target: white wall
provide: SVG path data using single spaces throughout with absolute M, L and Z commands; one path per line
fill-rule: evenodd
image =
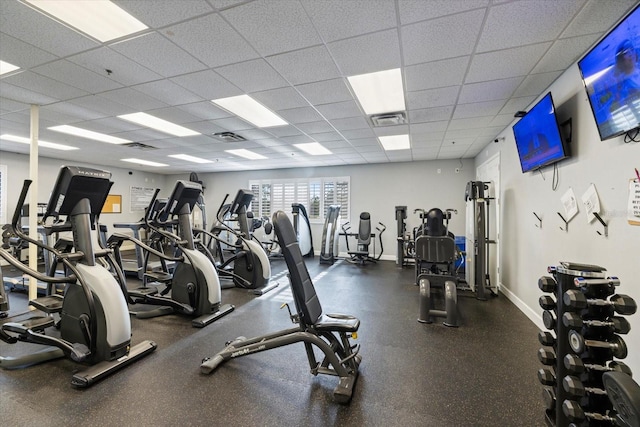
M 82 166 L 111 171 L 114 184 L 111 189 L 110 194 L 117 194 L 122 195 L 122 214 L 101 214 L 100 222 L 107 225 L 110 233 L 114 231 L 111 225 L 115 222 L 134 222 L 143 217 L 143 211 L 130 212 L 130 186 L 135 186 L 164 188 L 167 178 L 163 175 L 134 171 L 129 176 L 130 169 L 121 169 L 88 164 L 69 163 L 56 159 L 40 157 L 39 163 L 37 184 L 32 184 L 31 192 L 37 186 L 39 203 L 48 203 L 53 186 L 61 166 L 65 165 Z M 7 221 L 10 222 L 21 190 L 25 179 L 29 179 L 29 155 L 11 153 L 2 151 L 0 155 L 0 164 L 7 165 L 8 187 L 7 196 Z
M 479 166 L 499 150 L 501 155 L 501 258 L 503 290 L 543 329 L 538 298 L 542 294 L 537 285 L 538 278 L 546 273 L 547 266 L 566 261 L 599 265 L 607 269 L 608 275 L 617 276 L 623 281 L 618 292 L 629 294 L 640 302 L 640 227 L 627 224 L 628 182 L 634 175 L 634 168 L 640 168 L 640 143 L 625 144 L 622 137 L 604 141 L 600 139 L 577 66 L 573 65 L 550 87 L 560 122 L 571 116 L 573 123 L 572 158 L 559 163 L 559 184 L 556 191 L 552 190 L 552 167 L 546 168 L 541 172 L 522 174 L 510 125 L 501 135 L 506 139 L 496 144 L 491 143 L 475 159 Z M 597 231 L 604 231 L 598 221 L 588 224 L 584 206 L 580 203 L 581 197 L 591 183 L 595 184 L 603 211 L 601 215 L 609 225 L 608 237 L 598 235 Z M 627 362 L 635 373 L 640 371 L 640 314 L 630 317 L 632 332 L 624 338 L 630 348 Z M 564 212 L 560 198 L 571 186 L 580 204 L 578 214 L 570 223 L 568 233 L 558 228 L 564 224 L 556 212 Z M 543 219 L 542 229 L 534 227 L 537 222 L 534 211 Z
M 464 193 L 467 180 L 472 180 L 474 173 L 473 162 L 468 159 L 462 162 L 455 160 L 326 167 L 199 174 L 199 178 L 205 185 L 205 197 L 207 205 L 207 218 L 210 226 L 225 194 L 229 193 L 232 199 L 239 188 L 247 188 L 249 180 L 316 177 L 350 176 L 351 194 L 351 218 L 352 230 L 356 230 L 360 213 L 366 211 L 371 214 L 372 224 L 383 223 L 388 227 L 383 236 L 384 253 L 383 259 L 396 260 L 396 238 L 395 205 L 404 205 L 408 207 L 407 229 L 409 230 L 420 223 L 418 216 L 413 214 L 413 209 L 420 208 L 429 209 L 434 207 L 458 209 L 458 214 L 450 221 L 450 228 L 453 233 L 463 235 L 465 227 L 465 210 Z M 319 252 L 323 224 L 311 224 L 315 251 Z M 340 240 L 340 252 L 346 251 L 344 240 Z M 172 179 L 187 179 L 187 176 L 173 176 Z M 376 250 L 379 254 L 379 245 L 376 241 Z M 459 173 L 455 172 L 456 168 L 460 169 Z M 173 184 L 168 180 L 169 187 Z

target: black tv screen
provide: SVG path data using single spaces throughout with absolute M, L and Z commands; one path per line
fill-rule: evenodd
M 636 8 L 612 30 L 577 63 L 582 76 L 601 139 L 604 140 L 618 136 L 638 127 L 640 123 L 640 6 Z
M 548 93 L 523 117 L 513 126 L 513 130 L 517 148 L 523 173 L 540 168 L 568 157 L 568 151 L 562 139 L 556 116 L 551 93 Z

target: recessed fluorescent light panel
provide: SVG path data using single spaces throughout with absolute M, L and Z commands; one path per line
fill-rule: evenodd
M 266 159 L 268 158 L 264 156 L 246 149 L 234 149 L 232 150 L 224 150 L 228 153 L 241 157 L 252 160 Z
M 41 140 L 38 140 L 38 146 L 48 148 L 66 151 L 72 150 L 76 150 L 79 148 L 61 144 L 59 144 Z M 0 139 L 15 142 L 26 144 L 31 144 L 31 138 L 22 137 L 8 134 L 0 135 Z
M 188 155 L 184 154 L 178 154 L 174 155 L 169 155 L 168 157 L 174 158 L 191 162 L 200 164 L 211 163 L 212 163 L 212 161 L 193 156 Z
M 109 0 L 22 0 L 26 3 L 35 7 L 56 19 L 100 41 L 105 42 L 139 32 L 148 28 L 147 26 Z
M 48 129 L 63 133 L 103 142 L 114 144 L 123 144 L 133 142 L 126 139 L 115 137 L 105 134 L 84 129 L 68 125 L 61 125 L 57 126 L 49 127 Z
M 409 135 L 403 135 L 381 136 L 378 138 L 386 151 L 410 149 L 410 144 Z
M 141 165 L 157 167 L 164 167 L 168 166 L 167 164 L 159 163 L 140 159 L 134 158 L 129 158 L 125 159 L 121 159 L 121 161 L 138 164 Z
M 0 75 L 14 71 L 20 68 L 20 67 L 14 65 L 0 60 Z
M 322 155 L 333 154 L 327 148 L 316 142 L 311 143 L 294 144 L 295 147 L 311 155 Z
M 383 71 L 347 77 L 354 92 L 366 114 L 374 114 L 401 111 L 405 110 L 404 93 L 401 70 L 399 68 Z
M 279 116 L 252 98 L 248 95 L 236 96 L 212 100 L 213 103 L 244 119 L 260 128 L 287 125 L 288 123 Z
M 176 124 L 142 112 L 127 114 L 118 116 L 118 118 L 125 120 L 144 126 L 175 136 L 180 137 L 200 135 L 199 133 Z

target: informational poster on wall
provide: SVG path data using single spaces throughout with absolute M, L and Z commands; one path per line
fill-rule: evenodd
M 130 189 L 130 211 L 131 213 L 140 211 L 144 211 L 148 206 L 152 198 L 156 188 L 143 187 L 131 186 Z
M 640 179 L 634 179 L 629 181 L 629 187 L 628 210 L 628 223 L 632 225 L 640 225 Z

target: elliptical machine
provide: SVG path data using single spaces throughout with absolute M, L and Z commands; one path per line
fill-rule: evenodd
M 272 290 L 280 284 L 276 282 L 271 282 L 271 268 L 267 254 L 261 243 L 252 238 L 247 215 L 247 210 L 254 196 L 252 192 L 241 188 L 230 205 L 225 204 L 229 196 L 228 193 L 224 198 L 217 213 L 217 221 L 209 232 L 202 230 L 194 230 L 201 235 L 207 236 L 208 240 L 205 244 L 206 248 L 213 255 L 215 265 L 220 276 L 231 278 L 235 286 L 240 288 L 249 289 L 256 295 L 261 295 Z M 225 223 L 225 215 L 235 215 L 238 223 L 239 232 Z M 233 249 L 234 255 L 225 259 L 222 243 Z M 219 236 L 223 231 L 236 238 L 236 242 L 229 242 Z
M 133 303 L 151 304 L 161 306 L 155 309 L 130 312 L 140 318 L 149 318 L 174 313 L 183 314 L 196 317 L 192 322 L 192 326 L 201 328 L 210 324 L 234 310 L 234 306 L 229 304 L 222 305 L 219 279 L 215 268 L 209 258 L 195 248 L 191 218 L 191 211 L 202 191 L 200 183 L 180 180 L 176 183 L 163 211 L 158 214 L 154 222 L 150 222 L 149 215 L 144 216 L 148 227 L 156 233 L 172 241 L 181 253 L 176 256 L 167 255 L 130 236 L 116 233 L 107 240 L 117 261 L 121 262 L 120 247 L 124 240 L 128 240 L 161 259 L 176 262 L 173 275 L 164 279 L 165 289 L 160 293 L 156 287 L 145 287 L 135 290 L 128 290 L 127 294 Z M 163 229 L 174 215 L 178 217 L 177 222 L 178 235 Z M 154 205 L 159 189 L 157 189 L 151 201 L 150 206 Z
M 64 265 L 66 276 L 48 276 L 26 266 L 4 249 L 0 249 L 0 256 L 23 273 L 50 284 L 62 283 L 67 285 L 63 296 L 53 294 L 29 301 L 29 305 L 47 314 L 18 322 L 4 323 L 0 328 L 0 339 L 10 344 L 21 341 L 50 346 L 40 351 L 17 357 L 0 357 L 0 368 L 11 369 L 27 366 L 65 356 L 76 362 L 91 364 L 89 368 L 73 375 L 71 385 L 83 388 L 88 386 L 154 351 L 158 345 L 148 339 L 131 348 L 131 326 L 127 305 L 118 283 L 109 271 L 97 263 L 91 233 L 97 226 L 96 218 L 102 208 L 112 184 L 110 172 L 80 167 L 65 166 L 60 170 L 43 221 L 52 216 L 66 215 L 73 234 L 75 252 L 64 253 L 24 234 L 18 224 L 21 207 L 25 201 L 31 181 L 25 180 L 12 223 L 14 233 L 23 240 L 49 251 Z M 60 331 L 60 338 L 45 334 L 45 329 L 56 326 Z M 54 320 L 53 314 L 59 315 L 59 321 Z

